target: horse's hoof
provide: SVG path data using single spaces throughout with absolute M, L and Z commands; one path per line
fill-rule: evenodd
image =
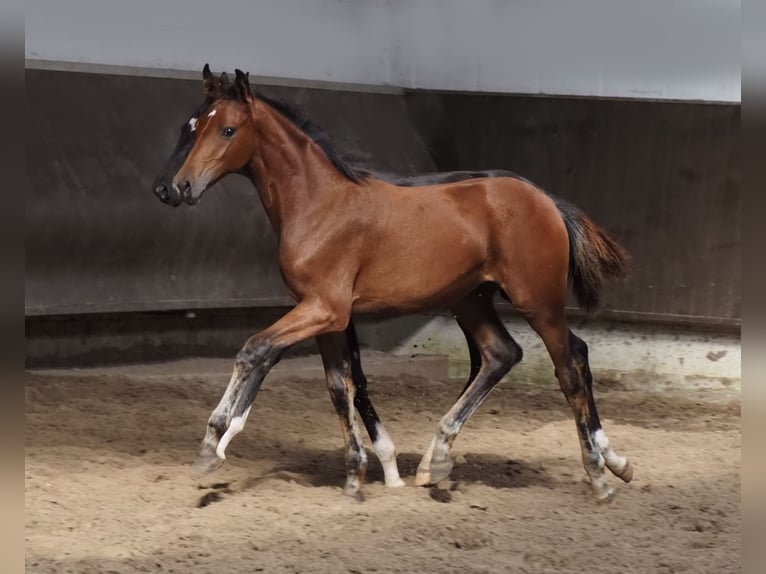
M 392 479 L 385 482 L 386 487 L 391 488 L 398 488 L 406 486 L 406 485 L 405 481 L 400 478 L 395 478 L 397 479 Z
M 597 504 L 607 504 L 611 502 L 615 496 L 615 492 L 613 488 L 607 485 L 604 489 L 598 491 L 594 490 L 593 493 L 593 497 Z
M 609 504 L 614 500 L 615 496 L 615 491 L 610 488 L 605 495 L 598 495 L 594 494 L 594 499 L 598 505 L 602 505 Z
M 624 468 L 618 472 L 612 471 L 614 475 L 621 479 L 626 483 L 632 482 L 633 474 L 633 468 L 630 462 L 626 461 Z
M 449 456 L 441 460 L 431 460 L 428 468 L 424 469 L 419 467 L 416 474 L 415 483 L 418 486 L 426 486 L 435 484 L 447 478 L 450 474 L 454 465 L 454 462 Z
M 449 477 L 450 474 L 454 466 L 453 458 L 447 457 L 441 460 L 432 460 L 430 466 L 430 471 L 432 484 L 435 484 Z
M 430 477 L 430 472 L 426 470 L 424 471 L 418 469 L 415 479 L 415 486 L 427 486 L 431 484 Z
M 364 502 L 365 498 L 362 490 L 358 487 L 354 487 L 346 486 L 344 489 L 344 494 L 359 503 Z
M 193 464 L 193 468 L 199 472 L 204 473 L 210 473 L 218 469 L 223 463 L 224 459 L 218 457 L 214 449 L 206 446 L 203 446 L 197 458 Z

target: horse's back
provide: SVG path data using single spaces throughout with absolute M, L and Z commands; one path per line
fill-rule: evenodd
M 376 175 L 378 178 L 391 184 L 402 187 L 424 187 L 445 184 L 458 183 L 471 180 L 502 178 L 510 178 L 522 181 L 527 181 L 526 179 L 510 171 L 501 169 L 494 169 L 492 170 L 465 170 L 425 173 L 413 175 L 403 176 L 381 173 Z
M 355 291 L 357 311 L 384 311 L 376 306 L 386 292 L 391 310 L 405 311 L 411 308 L 440 307 L 459 300 L 481 283 L 499 280 L 498 269 L 505 270 L 514 267 L 516 259 L 526 265 L 526 250 L 545 247 L 546 231 L 557 211 L 551 199 L 530 183 L 511 177 L 470 178 L 457 182 L 419 186 L 419 190 L 383 183 L 360 200 L 370 217 L 366 244 L 359 254 L 360 262 Z

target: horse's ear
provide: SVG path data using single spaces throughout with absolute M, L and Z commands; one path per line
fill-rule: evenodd
M 223 91 L 222 79 L 217 77 L 212 73 L 208 64 L 205 64 L 203 71 L 204 88 L 206 96 L 207 95 L 214 98 L 222 97 Z
M 236 68 L 235 73 L 234 87 L 238 98 L 244 102 L 246 102 L 252 98 L 252 92 L 249 83 L 249 73 L 247 74 Z

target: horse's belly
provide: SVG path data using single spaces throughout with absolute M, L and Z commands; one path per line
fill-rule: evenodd
M 483 281 L 488 255 L 491 251 L 488 215 L 481 194 L 474 194 L 470 201 L 459 202 L 456 198 L 444 197 L 437 201 L 428 195 L 418 195 L 419 202 L 408 196 L 397 203 L 398 211 L 394 214 L 382 212 L 379 227 L 370 232 L 375 239 L 367 242 L 359 256 L 358 270 L 354 286 L 354 310 L 358 312 L 408 312 L 447 307 L 464 297 Z
M 406 266 L 396 269 L 379 268 L 360 274 L 356 282 L 354 292 L 354 311 L 358 313 L 377 313 L 400 314 L 448 307 L 463 298 L 486 279 L 482 274 L 482 261 L 476 261 L 471 265 L 461 265 L 444 261 L 434 261 L 415 266 Z

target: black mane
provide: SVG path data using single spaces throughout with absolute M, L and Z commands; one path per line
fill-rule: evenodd
M 361 183 L 368 177 L 368 173 L 353 166 L 335 146 L 329 135 L 319 126 L 298 109 L 285 101 L 271 98 L 260 93 L 253 92 L 254 97 L 266 103 L 289 120 L 316 143 L 339 172 L 349 180 L 355 183 Z
M 304 114 L 301 110 L 281 99 L 275 99 L 258 92 L 252 91 L 253 96 L 257 99 L 263 101 L 289 120 L 316 143 L 339 172 L 349 180 L 355 183 L 361 183 L 370 177 L 374 177 L 395 185 L 403 187 L 414 187 L 461 182 L 471 179 L 486 178 L 509 177 L 534 185 L 526 179 L 510 171 L 499 169 L 475 171 L 464 171 L 436 172 L 405 176 L 371 171 L 354 166 L 348 159 L 349 155 L 339 152 L 329 135 L 318 125 Z M 228 99 L 237 99 L 237 93 L 235 88 L 232 84 L 228 89 L 224 97 Z

